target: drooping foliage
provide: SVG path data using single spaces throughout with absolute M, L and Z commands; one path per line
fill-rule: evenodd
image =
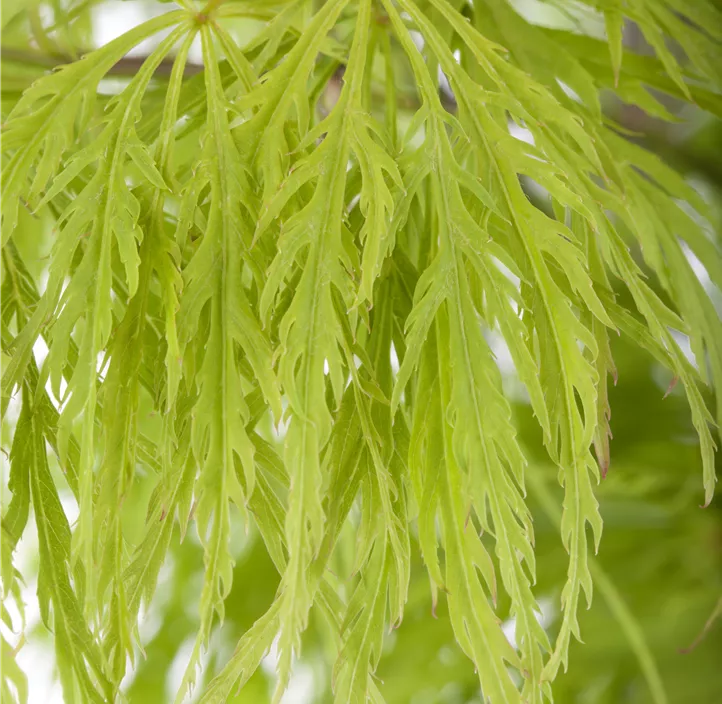
M 40 545 L 37 594 L 43 621 L 52 632 L 65 701 L 114 702 L 142 652 L 141 615 L 152 603 L 162 568 L 189 530 L 197 534 L 204 558 L 196 627 L 176 702 L 195 692 L 205 704 L 226 702 L 254 673 L 272 645 L 278 650 L 275 702 L 286 689 L 311 616 L 318 613 L 334 636 L 328 654 L 335 702 L 384 701 L 376 673 L 389 629 L 400 628 L 411 589 L 422 576 L 411 565 L 422 556 L 434 607 L 443 600 L 457 646 L 473 664 L 485 702 L 552 702 L 555 676 L 568 665 L 570 644 L 583 638 L 577 614 L 590 603 L 595 582 L 632 639 L 658 702 L 657 670 L 613 586 L 591 557 L 604 544 L 596 484 L 610 471 L 610 384 L 617 376 L 611 341 L 617 337 L 644 350 L 684 388 L 701 455 L 700 504 L 713 499 L 716 426 L 722 425 L 722 323 L 713 299 L 722 287 L 722 258 L 708 204 L 685 178 L 634 139 L 604 106 L 610 93 L 661 120 L 672 120 L 670 98 L 722 117 L 722 14 L 712 0 L 557 0 L 552 4 L 577 20 L 568 31 L 532 24 L 509 0 L 299 0 L 182 2 L 104 46 L 39 77 L 3 106 L 2 263 L 2 414 L 13 419 L 8 504 L 3 511 L 3 598 L 19 602 L 20 578 L 11 555 L 32 519 Z M 232 594 L 239 528 L 259 533 L 279 580 L 277 594 L 210 680 L 197 680 Z M 554 631 L 542 624 L 530 491 L 537 497 L 569 557 Z M 498 358 L 508 355 L 563 491 L 558 499 L 529 465 Z M 55 2 L 56 24 L 44 29 L 35 5 L 27 12 L 41 43 L 73 46 L 73 11 Z M 147 476 L 153 485 L 142 530 L 130 522 L 123 508 Z M 26 684 L 3 640 L 4 691 L 22 702 Z M 633 21 L 651 54 L 625 51 L 622 28 Z M 154 47 L 127 77 L 116 75 L 129 53 L 150 40 Z M 25 241 L 51 232 L 47 260 L 29 260 Z M 78 520 L 60 497 L 67 483 Z M 238 33 L 239 23 L 249 19 L 255 32 Z

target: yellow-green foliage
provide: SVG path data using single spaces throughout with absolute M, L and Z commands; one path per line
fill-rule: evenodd
M 11 445 L 10 501 L 3 513 L 3 598 L 19 601 L 19 581 L 11 556 L 32 515 L 39 540 L 38 597 L 43 620 L 52 632 L 66 702 L 116 702 L 123 678 L 138 665 L 141 607 L 151 604 L 162 565 L 192 525 L 205 555 L 195 640 L 175 701 L 193 690 L 215 627 L 221 626 L 233 583 L 238 526 L 259 534 L 281 581 L 270 607 L 242 637 L 227 663 L 195 690 L 204 704 L 226 702 L 254 673 L 277 638 L 278 670 L 274 701 L 285 692 L 311 614 L 321 614 L 333 635 L 325 653 L 337 703 L 384 701 L 376 671 L 388 631 L 401 625 L 409 593 L 425 577 L 411 566 L 422 555 L 434 604 L 444 601 L 457 646 L 473 663 L 485 702 L 552 702 L 555 680 L 574 640 L 584 638 L 578 619 L 596 584 L 633 643 L 656 701 L 665 701 L 659 675 L 629 611 L 592 555 L 604 541 L 596 485 L 610 465 L 608 382 L 616 372 L 609 339 L 621 336 L 668 369 L 686 393 L 702 456 L 700 503 L 711 502 L 715 483 L 713 425 L 722 421 L 722 323 L 687 254 L 692 251 L 716 287 L 722 286 L 721 248 L 710 233 L 708 205 L 679 173 L 632 141 L 601 105 L 606 90 L 662 119 L 671 118 L 663 93 L 722 117 L 722 14 L 710 0 L 554 0 L 555 7 L 605 24 L 607 39 L 531 24 L 506 0 L 307 0 L 180 2 L 89 55 L 42 75 L 3 106 L 3 414 L 19 407 Z M 533 521 L 525 470 L 528 458 L 489 336 L 507 347 L 564 492 L 560 500 L 537 472 L 528 482 L 569 555 L 558 623 L 551 633 L 541 625 Z M 38 2 L 25 11 L 41 42 L 65 46 L 87 3 L 55 3 L 56 26 L 38 30 Z M 104 85 L 132 48 L 161 36 L 132 77 Z M 142 480 L 153 486 L 142 531 L 122 513 Z M 24 700 L 25 683 L 4 640 L 4 698 Z M 657 57 L 625 53 L 621 36 L 625 19 L 635 22 Z M 51 226 L 49 259 L 28 261 L 26 241 Z M 71 526 L 60 499 L 58 464 L 78 505 L 78 519 Z M 203 55 L 200 75 L 187 70 L 194 41 Z M 239 22 L 254 19 L 254 37 L 239 41 Z M 501 629 L 503 617 L 516 623 L 513 644 Z M 347 579 L 331 568 L 348 559 Z M 40 339 L 50 351 L 45 359 L 36 355 Z

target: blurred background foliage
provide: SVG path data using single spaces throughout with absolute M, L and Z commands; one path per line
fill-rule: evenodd
M 611 469 L 598 491 L 605 528 L 600 553 L 594 560 L 595 595 L 592 608 L 580 615 L 584 644 L 572 642 L 569 671 L 553 684 L 558 704 L 642 704 L 653 701 L 675 704 L 717 704 L 722 701 L 722 618 L 714 619 L 722 604 L 722 501 L 718 496 L 707 509 L 701 510 L 699 451 L 686 400 L 669 375 L 645 353 L 621 341 L 613 341 L 619 383 L 610 391 L 612 414 Z M 42 73 L 79 56 L 165 8 L 159 2 L 85 0 L 2 0 L 2 110 L 3 120 L 26 87 Z M 464 704 L 481 702 L 473 666 L 455 646 L 443 598 L 434 614 L 427 579 L 416 548 L 409 597 L 403 624 L 386 638 L 378 674 L 382 693 L 390 704 Z M 168 701 L 178 683 L 197 629 L 197 608 L 204 556 L 192 530 L 180 546 L 175 546 L 161 576 L 158 593 L 142 624 L 141 635 L 146 647 L 126 688 L 130 704 Z M 714 208 L 717 239 L 722 231 L 722 124 L 697 108 L 664 102 L 678 123 L 661 121 L 609 94 L 602 97 L 606 112 L 634 133 L 632 137 L 688 176 Z M 528 456 L 538 458 L 528 469 L 529 498 L 534 511 L 538 580 L 536 592 L 548 607 L 541 618 L 552 634 L 558 624 L 555 609 L 568 562 L 558 531 L 560 492 L 554 468 L 545 463 L 539 428 L 509 368 L 507 384 Z M 257 532 L 241 533 L 234 537 L 236 565 L 223 630 L 215 633 L 202 678 L 208 682 L 229 656 L 236 641 L 270 605 L 280 580 Z M 16 560 L 24 576 L 25 634 L 19 639 L 2 626 L 16 650 L 9 654 L 29 676 L 29 702 L 62 702 L 60 686 L 54 682 L 53 649 L 35 603 L 37 556 L 31 529 L 22 540 Z M 316 619 L 305 634 L 302 659 L 284 701 L 290 704 L 331 702 L 331 675 L 319 653 L 336 646 L 326 624 Z M 42 277 L 52 235 L 49 223 L 24 211 L 21 215 L 22 237 L 15 240 L 34 277 Z M 265 704 L 273 689 L 275 665 L 272 651 L 244 690 L 228 700 L 235 704 Z M 567 28 L 594 18 L 561 16 L 551 1 L 515 0 L 514 5 L 531 22 Z M 139 475 L 134 495 L 124 506 L 126 526 L 137 526 L 140 539 L 148 499 L 157 478 Z M 108 97 L 136 71 L 148 46 L 116 65 L 105 83 Z M 397 77 L 399 106 L 412 100 L 412 76 Z M 627 26 L 625 40 L 629 48 L 644 55 L 647 49 L 633 26 Z M 342 547 L 333 568 L 339 579 L 353 585 Z M 239 40 L 254 33 L 254 22 L 240 19 L 233 28 Z M 73 516 L 72 495 L 56 465 L 56 480 L 67 500 L 66 511 Z M 351 557 L 356 536 L 348 525 L 341 539 Z M 2 429 L 2 444 L 7 448 L 13 429 L 13 413 Z M 3 505 L 7 498 L 8 458 L 3 457 Z M 158 101 L 163 97 L 164 66 L 156 74 Z M 197 50 L 187 71 L 202 71 Z M 16 630 L 20 624 L 20 613 L 8 614 Z M 336 99 L 330 94 L 322 96 L 320 109 Z

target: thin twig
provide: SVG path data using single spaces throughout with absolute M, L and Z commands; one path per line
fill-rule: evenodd
M 2 60 L 50 68 L 71 63 L 78 60 L 67 54 L 59 53 L 44 53 L 36 51 L 2 47 L 0 55 Z M 118 61 L 107 73 L 114 75 L 135 75 L 147 59 L 147 56 L 126 56 Z M 165 76 L 170 76 L 175 59 L 170 58 L 162 61 L 156 69 L 156 75 Z M 191 76 L 201 72 L 204 67 L 199 64 L 187 63 L 185 67 L 185 76 Z M 80 56 L 90 52 L 82 51 Z

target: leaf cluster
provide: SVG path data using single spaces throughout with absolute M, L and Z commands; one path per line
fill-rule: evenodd
M 661 119 L 673 119 L 664 94 L 722 117 L 722 15 L 711 0 L 555 1 L 561 11 L 604 20 L 607 39 L 531 24 L 505 0 L 354 0 L 190 3 L 186 0 L 100 48 L 39 77 L 13 100 L 3 123 L 2 411 L 7 419 L 19 407 L 11 445 L 10 500 L 2 523 L 4 599 L 19 599 L 12 553 L 33 515 L 39 540 L 38 598 L 43 621 L 52 631 L 66 701 L 114 702 L 143 645 L 138 628 L 142 609 L 150 604 L 169 551 L 194 523 L 205 556 L 198 629 L 176 701 L 192 690 L 215 627 L 221 626 L 233 584 L 236 524 L 258 531 L 281 581 L 271 606 L 243 636 L 225 666 L 201 689 L 200 702 L 224 702 L 251 677 L 277 638 L 277 702 L 286 690 L 312 612 L 324 618 L 333 636 L 333 692 L 337 703 L 385 700 L 376 673 L 387 631 L 402 625 L 415 554 L 422 555 L 434 604 L 445 599 L 456 644 L 474 665 L 485 702 L 551 702 L 555 678 L 580 630 L 579 607 L 591 602 L 594 581 L 626 619 L 608 579 L 591 562 L 603 534 L 596 484 L 610 469 L 609 380 L 616 379 L 612 335 L 642 348 L 679 380 L 688 400 L 702 458 L 704 503 L 711 502 L 715 483 L 713 426 L 722 424 L 722 322 L 713 300 L 722 286 L 722 262 L 707 203 L 682 175 L 634 142 L 604 109 L 605 90 Z M 502 345 L 514 365 L 564 493 L 560 506 L 551 494 L 545 502 L 568 558 L 555 639 L 541 625 L 534 535 L 526 454 L 492 340 Z M 137 539 L 122 512 L 142 477 L 154 478 L 145 524 Z M 150 39 L 156 48 L 110 96 L 104 81 L 134 48 Z M 44 237 L 50 228 L 52 247 L 42 277 L 24 251 L 23 239 Z M 623 50 L 623 22 L 636 22 L 655 57 Z M 24 701 L 25 685 L 3 640 L 7 692 Z M 355 531 L 346 580 L 334 572 L 349 526 Z M 48 42 L 71 37 L 72 9 L 64 23 L 38 34 Z M 79 510 L 72 527 L 60 498 L 65 481 Z M 258 33 L 242 44 L 234 30 L 243 19 L 257 21 Z M 189 52 L 200 46 L 203 71 L 189 75 Z M 515 621 L 513 644 L 502 629 L 503 617 Z M 692 263 L 705 268 L 706 288 Z

